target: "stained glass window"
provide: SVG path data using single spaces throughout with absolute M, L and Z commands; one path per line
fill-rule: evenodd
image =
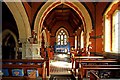
M 58 40 L 57 38 L 57 44 L 60 45 L 67 45 L 67 35 L 65 31 L 64 30 L 60 30 L 57 36 Z

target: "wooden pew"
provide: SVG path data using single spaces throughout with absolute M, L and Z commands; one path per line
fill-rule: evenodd
M 27 79 L 31 78 L 31 76 L 27 76 L 27 69 L 34 69 L 38 70 L 39 76 L 43 78 L 41 79 L 45 79 L 46 77 L 46 70 L 45 72 L 46 68 L 46 61 L 44 60 L 32 60 L 28 59 L 30 60 L 26 59 L 19 60 L 15 59 L 17 60 L 3 60 L 2 63 L 3 61 L 2 68 L 4 69 L 8 69 L 9 73 L 9 76 L 5 77 L 3 77 L 3 80 L 6 79 L 6 80 L 9 79 L 14 80 L 18 79 L 19 80 L 23 79 Z M 20 77 L 16 76 L 18 77 L 13 77 L 12 74 L 12 69 L 23 69 L 25 75 L 23 78 L 22 76 Z
M 87 64 L 85 65 L 92 64 L 112 64 L 110 63 L 115 64 L 119 63 L 118 62 L 118 60 L 114 59 L 77 59 L 75 62 L 75 72 L 77 68 L 80 68 L 78 67 L 82 64 Z
M 79 79 L 83 79 L 83 77 L 85 74 L 85 70 L 120 70 L 120 65 L 81 65 L 78 77 Z
M 50 60 L 49 59 L 45 59 L 41 58 L 43 59 L 21 59 L 9 60 L 2 60 L 3 64 L 5 62 L 10 62 L 15 64 L 17 62 L 26 63 L 30 62 L 28 63 L 35 63 L 36 64 L 40 62 L 46 62 L 47 74 L 48 77 L 49 75 L 50 71 L 49 73 L 50 69 Z
M 98 60 L 94 59 L 80 59 L 82 60 L 77 60 L 78 63 L 116 63 L 119 62 L 115 59 L 96 59 Z
M 99 76 L 95 74 L 91 69 L 90 71 L 90 80 L 100 80 Z
M 27 63 L 34 62 L 34 63 L 45 62 L 47 60 L 41 59 L 12 59 L 10 60 L 2 60 L 3 64 L 5 62 L 18 63 L 19 62 L 23 63 Z
M 118 64 L 119 61 L 115 59 L 79 59 L 81 60 L 76 60 L 76 64 L 87 64 L 85 65 L 94 64 Z
M 105 79 L 104 77 L 104 79 L 99 77 L 98 74 L 97 74 L 92 70 L 90 70 L 90 76 L 89 80 L 120 80 L 120 78 L 109 78 Z
M 38 70 L 39 75 L 42 75 L 41 77 L 44 79 L 45 79 L 44 75 L 45 76 L 44 70 L 43 72 L 43 67 L 41 67 L 38 65 L 30 65 L 24 64 L 20 65 L 16 64 L 3 64 L 3 68 L 8 69 L 9 72 L 9 76 L 7 77 L 3 77 L 3 80 L 6 79 L 10 79 L 8 78 L 15 79 L 16 80 L 17 78 L 18 77 L 13 77 L 12 74 L 12 69 L 23 69 L 25 76 L 23 78 L 22 76 L 18 78 L 21 79 L 19 78 L 23 79 L 24 78 L 29 80 L 31 78 L 36 78 L 36 76 L 27 76 L 27 70 L 30 69 L 34 69 Z M 42 74 L 41 73 L 42 70 Z

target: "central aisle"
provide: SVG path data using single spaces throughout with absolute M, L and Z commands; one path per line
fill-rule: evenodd
M 61 75 L 66 74 L 71 74 L 70 69 L 71 71 L 71 63 L 66 62 L 62 61 L 52 61 L 50 64 L 50 74 L 63 74 Z
M 69 54 L 57 54 L 57 52 L 54 56 L 54 59 L 50 61 L 50 74 L 62 74 L 60 75 L 67 74 L 71 74 L 70 71 L 72 67 L 72 63 L 70 63 L 70 58 Z
M 54 53 L 54 59 L 50 61 L 50 76 L 51 74 L 50 80 L 55 80 L 53 79 L 57 80 L 55 79 L 69 80 L 75 80 L 75 78 L 72 74 L 71 72 L 72 68 L 72 63 L 70 63 L 70 55 L 68 54 L 60 54 L 56 53 L 55 55 Z

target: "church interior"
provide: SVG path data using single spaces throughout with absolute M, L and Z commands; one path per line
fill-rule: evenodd
M 59 0 L 51 1 L 53 0 L 40 1 L 36 1 L 30 2 L 26 0 L 24 1 L 12 2 L 6 1 L 8 0 L 3 0 L 2 5 L 2 32 L 0 33 L 1 47 L 2 53 L 1 51 L 2 56 L 1 60 L 0 79 L 5 80 L 114 80 L 120 80 L 120 17 L 120 1 L 116 0 L 109 2 L 105 1 L 101 2 L 93 1 L 92 0 L 87 2 L 83 1 L 75 0 L 74 1 L 70 0 Z

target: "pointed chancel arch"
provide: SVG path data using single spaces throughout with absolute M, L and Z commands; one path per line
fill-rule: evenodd
M 38 37 L 40 32 L 41 33 L 43 25 L 43 23 L 45 19 L 45 18 L 49 12 L 57 6 L 63 4 L 68 6 L 74 10 L 75 10 L 77 14 L 81 17 L 83 24 L 86 35 L 86 46 L 88 46 L 89 42 L 89 37 L 90 39 L 89 33 L 91 32 L 92 28 L 92 22 L 89 14 L 85 7 L 79 2 L 78 4 L 77 0 L 74 1 L 76 2 L 70 2 L 72 1 L 66 2 L 61 2 L 61 0 L 58 0 L 58 2 L 52 2 L 51 0 L 47 0 L 49 1 L 45 3 L 39 11 L 37 15 L 35 21 L 34 28 L 38 33 Z M 38 40 L 39 42 L 39 39 Z
M 31 32 L 30 25 L 27 14 L 23 5 L 21 2 L 6 2 L 6 0 L 4 0 L 6 4 L 10 10 L 16 22 L 18 30 L 20 40 L 21 39 L 26 39 L 30 37 L 31 36 Z

